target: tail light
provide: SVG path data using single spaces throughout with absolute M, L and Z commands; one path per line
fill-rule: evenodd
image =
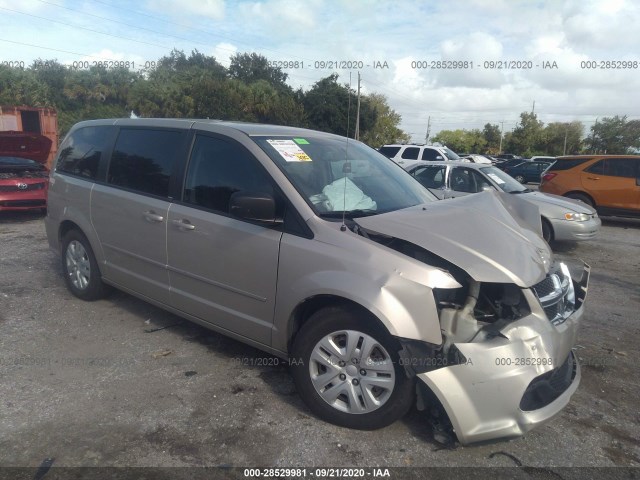
M 550 173 L 547 173 L 542 176 L 542 182 L 547 182 L 553 179 L 553 178 L 558 175 L 555 173 Z

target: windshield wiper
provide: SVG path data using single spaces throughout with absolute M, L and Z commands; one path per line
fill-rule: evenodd
M 355 210 L 350 210 L 345 212 L 341 211 L 323 212 L 318 215 L 324 218 L 341 218 L 344 216 L 351 219 L 361 217 L 376 215 L 382 212 L 377 210 L 363 209 L 357 209 Z

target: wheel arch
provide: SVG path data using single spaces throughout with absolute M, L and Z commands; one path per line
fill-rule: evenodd
M 61 246 L 62 244 L 62 240 L 69 231 L 73 230 L 77 230 L 84 234 L 84 233 L 78 224 L 71 220 L 68 219 L 61 222 L 58 231 L 58 241 Z
M 586 192 L 581 190 L 572 190 L 567 192 L 566 191 L 563 195 L 564 197 L 568 197 L 572 194 L 576 194 L 581 195 L 586 197 L 590 200 L 593 207 L 596 208 L 597 204 L 594 199 L 593 196 Z
M 348 298 L 332 294 L 319 294 L 305 299 L 297 305 L 291 314 L 287 326 L 287 351 L 290 352 L 296 336 L 312 315 L 318 311 L 328 307 L 337 307 L 351 310 L 367 318 L 376 325 L 376 328 L 383 329 L 388 332 L 389 330 L 385 324 L 375 314 L 365 307 L 357 302 Z
M 552 222 L 546 217 L 543 215 L 541 215 L 541 221 L 542 225 L 546 225 L 549 229 L 551 233 L 550 239 L 548 240 L 553 241 L 555 237 L 555 233 Z
M 98 238 L 95 230 L 87 215 L 73 208 L 69 208 L 64 217 L 59 222 L 57 235 L 58 243 L 60 250 L 60 254 L 62 254 L 62 240 L 67 233 L 72 230 L 78 230 L 87 239 L 99 266 L 103 265 L 104 261 L 104 255 L 101 244 Z M 103 273 L 101 267 L 101 273 Z

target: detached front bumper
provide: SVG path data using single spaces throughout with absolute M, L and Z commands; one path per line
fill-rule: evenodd
M 581 377 L 580 367 L 572 351 L 576 338 L 578 326 L 583 315 L 588 279 L 588 266 L 582 280 L 574 283 L 577 309 L 560 323 L 555 325 L 550 322 L 533 291 L 529 289 L 523 291 L 532 308 L 530 314 L 508 325 L 499 332 L 503 335 L 488 340 L 475 343 L 454 343 L 466 360 L 459 364 L 416 375 L 439 399 L 447 413 L 460 443 L 465 444 L 499 438 L 520 436 L 533 428 L 550 420 L 564 408 L 577 388 Z

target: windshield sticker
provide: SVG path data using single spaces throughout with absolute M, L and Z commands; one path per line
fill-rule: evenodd
M 499 184 L 503 184 L 506 182 L 503 180 L 495 174 L 493 173 L 488 173 L 487 175 L 497 183 Z
M 301 138 L 294 138 L 293 140 L 298 144 L 305 145 L 310 143 L 305 139 Z
M 274 140 L 268 139 L 267 142 L 288 162 L 296 162 L 313 161 L 293 140 Z

